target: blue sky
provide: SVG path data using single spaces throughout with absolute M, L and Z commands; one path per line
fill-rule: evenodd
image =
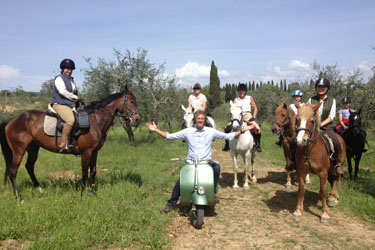
M 77 70 L 72 73 L 80 87 L 84 78 L 81 69 L 89 67 L 83 57 L 91 57 L 94 63 L 98 57 L 114 61 L 113 49 L 128 50 L 135 52 L 138 47 L 148 50 L 148 59 L 157 65 L 165 62 L 166 73 L 178 76 L 181 86 L 190 86 L 198 81 L 204 85 L 208 84 L 210 64 L 213 59 L 219 71 L 220 83 L 255 80 L 260 81 L 287 79 L 288 82 L 309 79 L 311 72 L 309 65 L 316 60 L 320 65 L 337 64 L 344 75 L 356 68 L 360 68 L 366 79 L 371 73 L 371 67 L 375 65 L 375 52 L 371 48 L 375 43 L 375 1 L 282 0 L 276 1 L 212 1 L 168 1 L 126 1 L 67 0 L 61 1 L 50 1 L 2 0 L 0 8 L 0 89 L 14 89 L 18 86 L 30 91 L 39 91 L 42 83 L 59 73 L 59 63 L 64 58 L 72 58 L 76 63 Z

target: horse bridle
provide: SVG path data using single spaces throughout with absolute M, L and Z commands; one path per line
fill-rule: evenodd
M 135 115 L 136 114 L 140 114 L 137 112 L 132 110 L 132 109 L 127 103 L 127 97 L 125 93 L 124 96 L 124 100 L 120 108 L 115 114 L 115 116 L 118 116 L 123 118 L 127 120 L 130 120 L 131 116 Z M 126 115 L 123 115 L 122 112 L 124 108 L 125 106 L 127 110 L 127 111 Z
M 236 121 L 238 122 L 240 127 L 242 126 L 243 122 L 243 116 L 241 112 L 241 116 L 240 120 L 236 118 L 232 119 L 231 118 L 231 123 L 233 126 L 233 122 Z
M 281 124 L 279 122 L 275 121 L 272 122 L 272 123 L 277 125 L 278 127 L 279 125 L 280 131 L 281 136 L 284 136 L 285 126 L 289 124 L 290 121 L 289 120 Z

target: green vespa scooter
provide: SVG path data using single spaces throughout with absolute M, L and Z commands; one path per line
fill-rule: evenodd
M 214 175 L 213 169 L 208 160 L 194 159 L 183 158 L 171 159 L 181 161 L 186 159 L 186 164 L 180 169 L 180 188 L 181 194 L 180 198 L 181 206 L 183 206 L 188 213 L 192 224 L 196 229 L 201 229 L 204 222 L 204 215 L 206 207 L 207 208 L 214 212 L 215 204 Z

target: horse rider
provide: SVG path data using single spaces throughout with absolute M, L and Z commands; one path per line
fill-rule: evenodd
M 75 106 L 77 101 L 85 102 L 78 94 L 77 88 L 72 77 L 72 73 L 75 68 L 75 64 L 73 60 L 69 59 L 63 59 L 60 64 L 61 71 L 60 75 L 56 76 L 54 81 L 53 94 L 51 104 L 53 108 L 62 119 L 65 123 L 62 133 L 62 139 L 59 148 L 59 153 L 69 153 L 74 147 L 74 145 L 71 145 L 69 141 L 69 137 L 75 121 L 74 115 L 72 110 Z
M 233 102 L 237 104 L 241 107 L 243 120 L 253 127 L 254 128 L 250 131 L 254 139 L 255 145 L 257 152 L 262 152 L 261 145 L 260 147 L 261 134 L 259 125 L 255 122 L 255 119 L 257 115 L 258 110 L 256 104 L 254 100 L 250 95 L 246 95 L 247 91 L 247 85 L 243 83 L 240 83 L 237 88 L 237 90 L 239 94 L 239 96 L 235 98 Z M 226 139 L 224 148 L 221 150 L 226 151 L 230 150 L 228 139 L 227 141 Z M 230 122 L 224 129 L 225 132 L 228 133 L 231 131 L 231 127 L 232 125 Z M 255 109 L 254 110 L 253 115 L 251 113 L 251 108 Z
M 336 140 L 337 134 L 333 130 L 334 126 L 334 122 L 336 115 L 336 100 L 331 96 L 327 94 L 331 86 L 329 80 L 325 78 L 319 78 L 315 83 L 315 89 L 317 94 L 309 99 L 307 103 L 310 104 L 317 104 L 322 103 L 318 110 L 318 114 L 321 120 L 320 129 L 322 130 L 331 137 L 335 146 L 335 154 L 334 154 L 336 162 L 335 169 L 335 173 L 339 175 L 343 175 L 345 171 L 337 159 L 338 154 L 341 152 L 341 147 L 337 145 L 338 140 Z
M 351 100 L 350 97 L 344 97 L 342 100 L 342 102 L 343 108 L 340 109 L 338 113 L 339 115 L 339 124 L 335 127 L 334 131 L 342 136 L 349 126 L 349 122 L 350 112 L 356 112 L 352 109 L 350 109 Z
M 193 87 L 194 93 L 195 94 L 191 94 L 188 99 L 188 107 L 193 109 L 194 111 L 195 112 L 199 110 L 205 111 L 206 109 L 207 99 L 205 95 L 201 93 L 201 86 L 199 83 L 195 83 Z
M 296 115 L 297 113 L 298 115 L 298 110 L 297 105 L 300 106 L 302 106 L 304 103 L 302 101 L 303 94 L 301 90 L 294 90 L 292 93 L 293 103 L 289 105 L 290 109 L 292 109 Z M 279 139 L 276 143 L 276 145 L 281 146 L 282 144 L 282 137 L 280 134 Z
M 177 139 L 185 140 L 188 148 L 188 153 L 187 157 L 191 159 L 205 159 L 209 160 L 209 164 L 213 167 L 214 173 L 214 181 L 215 193 L 217 190 L 217 185 L 220 174 L 220 165 L 212 160 L 211 151 L 213 139 L 223 139 L 232 140 L 239 136 L 242 133 L 252 128 L 252 126 L 245 126 L 242 130 L 227 134 L 212 128 L 205 126 L 206 115 L 204 111 L 199 110 L 194 114 L 195 126 L 181 130 L 175 133 L 170 134 L 167 132 L 162 131 L 157 128 L 154 122 L 151 124 L 146 122 L 146 125 L 150 131 L 155 132 L 167 140 L 179 140 Z M 173 189 L 171 197 L 161 212 L 166 213 L 170 212 L 175 207 L 180 195 L 180 180 L 178 180 Z M 215 202 L 217 203 L 220 201 L 215 198 Z

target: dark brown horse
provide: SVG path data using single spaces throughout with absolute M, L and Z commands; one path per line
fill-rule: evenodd
M 33 110 L 23 112 L 23 113 L 0 124 L 0 138 L 2 150 L 6 164 L 6 169 L 4 179 L 5 183 L 8 176 L 12 184 L 14 195 L 22 201 L 17 185 L 16 180 L 17 170 L 26 151 L 28 155 L 26 167 L 34 186 L 38 188 L 39 184 L 34 173 L 34 165 L 37 159 L 39 148 L 41 147 L 56 153 L 60 150 L 57 146 L 62 138 L 58 138 L 57 144 L 53 136 L 47 136 L 44 132 L 43 126 L 46 113 Z M 98 152 L 102 147 L 105 141 L 108 130 L 113 123 L 116 116 L 120 116 L 130 120 L 132 125 L 136 126 L 139 122 L 140 118 L 136 104 L 136 99 L 126 86 L 125 91 L 119 93 L 113 94 L 99 101 L 92 103 L 84 109 L 89 113 L 90 127 L 88 133 L 84 134 L 73 140 L 81 157 L 82 175 L 82 191 L 84 190 L 88 177 L 88 170 L 90 167 L 90 189 L 93 189 L 95 180 L 96 170 L 96 164 Z
M 299 178 L 298 202 L 296 210 L 294 213 L 296 219 L 300 218 L 303 207 L 303 201 L 305 189 L 305 178 L 308 173 L 314 173 L 320 178 L 320 194 L 322 201 L 322 212 L 321 221 L 326 223 L 329 219 L 327 201 L 326 184 L 328 180 L 331 185 L 331 192 L 328 201 L 328 206 L 334 206 L 338 204 L 339 196 L 336 187 L 341 176 L 335 174 L 335 163 L 332 163 L 326 149 L 320 129 L 320 119 L 317 111 L 321 104 L 318 104 L 314 106 L 310 104 L 305 104 L 298 109 L 298 114 L 296 117 L 297 148 L 295 157 L 296 159 L 296 172 Z M 342 166 L 343 165 L 346 157 L 345 143 L 341 136 L 337 136 L 338 138 L 341 150 L 336 150 L 337 156 L 336 158 Z
M 273 133 L 281 136 L 282 140 L 282 145 L 286 162 L 286 168 L 292 169 L 292 157 L 291 150 L 292 142 L 295 138 L 295 112 L 285 103 L 280 104 L 276 104 L 275 116 L 275 120 L 274 120 L 271 128 Z M 291 181 L 291 171 L 287 170 L 287 181 L 286 186 L 289 190 L 292 186 Z M 310 183 L 310 179 L 308 173 L 305 178 L 306 183 Z

